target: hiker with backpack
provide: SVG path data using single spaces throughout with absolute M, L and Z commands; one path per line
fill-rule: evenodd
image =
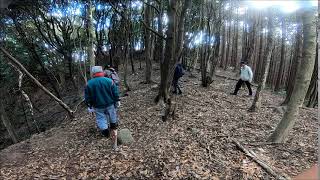
M 96 117 L 96 123 L 102 135 L 108 138 L 110 137 L 110 132 L 113 141 L 114 149 L 116 146 L 117 133 L 118 121 L 117 109 L 120 105 L 120 100 L 119 95 L 118 88 L 114 82 L 109 78 L 104 77 L 104 72 L 101 66 L 93 66 L 91 70 L 93 75 L 93 79 L 89 80 L 87 85 L 85 89 L 85 102 L 88 107 L 89 113 L 95 113 Z M 110 127 L 108 126 L 110 121 Z
M 182 64 L 180 62 L 176 65 L 175 69 L 172 83 L 173 89 L 174 87 L 173 92 L 175 94 L 182 94 L 181 88 L 180 88 L 179 84 L 179 80 L 184 74 L 184 70 Z
M 107 77 L 113 80 L 113 81 L 116 85 L 118 88 L 120 85 L 120 79 L 115 69 L 109 65 L 107 65 L 104 72 L 105 73 L 105 77 Z

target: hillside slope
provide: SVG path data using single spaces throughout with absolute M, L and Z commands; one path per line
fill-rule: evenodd
M 285 173 L 292 176 L 313 165 L 317 160 L 316 148 L 318 123 L 315 109 L 302 109 L 298 121 L 290 135 L 288 142 L 280 145 L 261 144 L 270 134 L 282 117 L 281 112 L 277 112 L 274 107 L 282 101 L 282 96 L 266 92 L 261 111 L 257 113 L 248 113 L 247 109 L 251 104 L 253 97 L 245 97 L 246 91 L 242 90 L 238 96 L 229 95 L 235 85 L 235 81 L 222 78 L 218 78 L 209 88 L 202 88 L 198 78 L 183 77 L 183 95 L 177 97 L 177 117 L 166 122 L 161 121 L 159 115 L 159 107 L 152 102 L 157 92 L 153 85 L 140 84 L 144 72 L 130 77 L 132 89 L 128 97 L 123 98 L 120 113 L 120 128 L 128 128 L 132 131 L 135 142 L 128 146 L 120 146 L 120 152 L 112 152 L 110 141 L 101 137 L 95 127 L 94 119 L 87 113 L 85 108 L 79 111 L 75 120 L 35 136 L 28 140 L 9 147 L 0 152 L 0 179 L 15 179 L 48 178 L 86 178 L 93 177 L 107 179 L 120 179 L 124 178 L 145 179 L 178 179 L 187 177 L 201 179 L 244 179 L 248 177 L 259 179 L 273 178 L 258 165 L 251 160 L 232 143 L 232 139 L 236 139 L 252 150 L 263 160 L 274 167 L 276 171 Z M 155 74 L 153 79 L 158 81 L 159 77 Z

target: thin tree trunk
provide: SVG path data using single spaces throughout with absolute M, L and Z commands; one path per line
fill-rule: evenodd
M 22 102 L 23 109 L 26 121 L 27 124 L 30 131 L 31 131 L 32 124 L 30 123 L 28 119 L 27 114 L 29 114 L 32 121 L 33 121 L 34 125 L 35 126 L 38 133 L 40 133 L 40 129 L 37 122 L 35 121 L 34 116 L 33 106 L 31 101 L 29 97 L 25 91 L 21 88 L 22 86 L 23 74 L 17 67 L 10 63 L 10 64 L 18 73 L 19 74 L 18 79 L 18 90 L 21 94 L 22 98 L 23 98 L 24 102 Z M 23 103 L 26 103 L 28 108 L 27 111 L 24 107 Z
M 225 54 L 226 38 L 226 27 L 225 23 L 223 23 L 222 38 L 223 38 L 222 43 L 222 50 L 220 58 L 220 67 L 223 68 L 224 68 Z
M 295 84 L 296 73 L 301 62 L 302 54 L 302 29 L 300 13 L 297 13 L 297 25 L 298 23 L 296 38 L 295 37 L 296 41 L 295 44 L 293 60 L 290 70 L 287 90 L 286 95 L 286 97 L 284 101 L 281 105 L 286 105 L 289 101 L 291 97 Z
M 185 19 L 187 10 L 191 5 L 191 0 L 185 0 L 184 3 L 183 8 L 181 12 L 178 24 L 176 43 L 176 51 L 175 53 L 176 57 L 175 61 L 178 62 L 178 61 L 181 56 L 183 48 L 183 42 L 185 27 Z
M 317 105 L 318 89 L 317 79 L 318 75 L 318 47 L 316 49 L 315 64 L 313 70 L 313 72 L 311 80 L 307 93 L 306 92 L 305 102 L 304 104 L 308 107 L 315 107 Z M 316 45 L 318 46 L 318 44 Z
M 124 84 L 127 92 L 131 90 L 127 80 L 128 72 L 128 64 L 130 53 L 130 34 L 129 19 L 128 19 L 131 15 L 131 10 L 128 14 L 128 10 L 126 9 L 125 8 L 123 16 L 125 32 L 125 49 L 124 66 Z
M 235 32 L 234 39 L 234 47 L 232 48 L 233 50 L 232 60 L 234 68 L 234 70 L 235 72 L 238 68 L 237 67 L 239 63 L 237 62 L 239 61 L 238 58 L 238 47 L 239 31 L 239 8 L 237 4 L 237 9 L 236 22 L 234 26 L 234 34 Z
M 280 90 L 281 86 L 281 82 L 284 70 L 285 56 L 285 46 L 286 30 L 285 23 L 285 19 L 283 16 L 282 21 L 282 23 L 281 28 L 282 26 L 282 31 L 281 48 L 281 54 L 280 65 L 278 70 L 277 77 L 275 85 L 275 92 L 278 92 Z
M 231 26 L 232 28 L 231 23 L 231 15 L 229 15 L 229 26 L 227 34 L 228 38 L 227 43 L 227 47 L 225 59 L 224 69 L 226 70 L 229 64 L 229 56 L 231 45 Z M 229 14 L 231 14 L 230 12 Z
M 299 107 L 301 107 L 304 101 L 305 96 L 309 85 L 312 74 L 312 70 L 314 66 L 315 60 L 314 62 L 315 57 L 316 45 L 316 25 L 315 21 L 316 21 L 314 13 L 311 9 L 305 9 L 302 15 L 303 27 L 303 53 L 302 58 L 304 59 L 300 66 L 298 71 L 294 88 L 285 113 L 282 119 L 273 133 L 269 138 L 268 141 L 275 142 L 284 142 L 289 134 L 295 123 L 297 119 L 299 112 Z
M 151 73 L 152 67 L 150 54 L 151 46 L 151 39 L 150 32 L 145 26 L 144 28 L 144 43 L 145 47 L 144 52 L 144 56 L 146 65 L 145 72 L 145 83 L 149 84 L 150 82 L 151 84 Z M 145 5 L 145 11 L 144 18 L 145 23 L 149 28 L 151 24 L 150 18 L 151 8 L 149 5 Z M 150 4 L 150 0 L 148 0 L 147 3 Z
M 2 97 L 0 99 L 0 117 L 2 122 L 6 128 L 8 132 L 8 133 L 11 138 L 13 142 L 13 143 L 17 143 L 18 142 L 18 138 L 12 125 L 10 121 L 11 120 L 9 120 L 4 108 Z
M 260 33 L 259 51 L 258 58 L 258 62 L 254 75 L 255 73 L 254 80 L 255 82 L 259 82 L 262 80 L 258 77 L 262 77 L 260 75 L 263 63 L 263 41 L 264 43 L 263 39 L 264 39 L 263 33 Z M 263 28 L 263 21 L 261 21 L 261 31 Z
M 269 12 L 268 23 L 268 30 L 269 30 L 268 34 L 266 51 L 265 51 L 263 59 L 264 59 L 264 73 L 261 81 L 258 86 L 252 105 L 249 109 L 249 111 L 254 112 L 258 110 L 260 108 L 261 104 L 261 98 L 262 90 L 264 89 L 266 81 L 266 77 L 267 79 L 270 64 L 271 54 L 271 49 L 273 46 L 273 21 L 271 13 L 273 12 Z
M 161 63 L 163 62 L 164 54 L 164 39 L 160 37 L 156 36 L 156 43 L 155 47 L 156 53 L 155 51 L 156 58 L 155 56 L 155 61 Z M 162 35 L 163 33 L 162 17 L 163 15 L 163 1 L 159 1 L 159 8 L 158 8 L 160 12 L 159 11 L 157 24 L 158 28 L 158 33 Z
M 132 33 L 130 33 L 130 41 L 129 39 L 130 45 L 130 58 L 131 68 L 132 74 L 135 74 L 135 69 L 133 57 L 134 49 L 134 41 L 132 37 Z M 132 27 L 129 28 L 132 29 Z
M 95 61 L 93 45 L 94 36 L 93 19 L 92 15 L 93 9 L 92 3 L 93 4 L 91 0 L 89 0 L 86 15 L 88 16 L 86 17 L 87 23 L 87 32 L 89 37 L 88 38 L 88 44 L 87 49 L 88 59 L 90 66 L 90 73 L 91 77 L 93 76 L 92 71 L 92 67 L 95 66 Z
M 205 51 L 206 45 L 205 47 L 206 42 L 200 42 L 200 62 L 201 78 L 202 85 L 203 87 L 207 87 L 206 78 L 207 69 L 206 64 L 206 49 Z M 201 17 L 200 28 L 204 33 L 205 31 L 205 19 L 204 2 L 201 6 Z
M 175 56 L 175 46 L 176 38 L 175 40 L 176 30 L 176 14 L 177 2 L 175 1 L 169 1 L 169 3 L 167 11 L 168 19 L 170 19 L 170 21 L 168 21 L 168 27 L 166 33 L 165 53 L 163 62 L 160 63 L 160 69 L 161 79 L 159 89 L 159 93 L 156 99 L 156 102 L 160 100 L 161 100 L 162 104 L 163 104 L 162 109 L 163 107 L 162 120 L 166 121 L 169 114 L 168 113 L 167 109 L 170 109 L 171 103 L 169 99 L 169 79 L 171 71 L 173 71 L 174 65 Z
M 220 50 L 220 37 L 222 21 L 222 14 L 221 12 L 223 7 L 221 3 L 219 6 L 219 8 L 218 21 L 216 25 L 217 25 L 216 29 L 215 38 L 216 36 L 215 43 L 215 47 L 213 56 L 211 58 L 211 64 L 209 77 L 210 77 L 209 81 L 211 81 L 208 83 L 212 83 L 214 79 L 215 74 L 215 70 L 218 63 Z M 236 43 L 237 45 L 237 42 Z M 236 48 L 237 50 L 237 47 Z

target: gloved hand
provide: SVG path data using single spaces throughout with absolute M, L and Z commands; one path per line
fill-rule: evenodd
M 90 107 L 88 107 L 88 112 L 90 113 L 94 113 L 95 112 L 94 108 Z
M 116 104 L 116 108 L 119 108 L 121 105 L 120 101 L 117 101 Z

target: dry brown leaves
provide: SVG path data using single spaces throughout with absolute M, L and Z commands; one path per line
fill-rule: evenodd
M 110 141 L 101 137 L 95 127 L 94 120 L 84 110 L 79 112 L 77 120 L 59 128 L 55 128 L 33 137 L 29 140 L 3 150 L 0 154 L 2 161 L 0 173 L 0 179 L 26 179 L 35 178 L 66 179 L 70 178 L 81 179 L 93 178 L 110 179 L 130 178 L 136 179 L 269 179 L 273 178 L 247 157 L 232 144 L 230 139 L 235 138 L 249 146 L 259 157 L 279 170 L 292 176 L 316 162 L 317 123 L 315 110 L 308 111 L 304 110 L 300 113 L 299 119 L 291 134 L 287 143 L 280 145 L 270 145 L 250 146 L 250 143 L 264 142 L 281 119 L 281 115 L 270 108 L 263 108 L 257 113 L 248 113 L 247 109 L 251 104 L 252 98 L 245 97 L 246 91 L 242 90 L 238 96 L 229 96 L 234 87 L 236 81 L 219 78 L 208 88 L 202 88 L 198 79 L 183 77 L 183 95 L 178 97 L 176 118 L 167 122 L 162 122 L 159 116 L 159 107 L 152 102 L 157 92 L 153 85 L 139 83 L 145 73 L 141 72 L 131 77 L 132 89 L 128 97 L 123 98 L 120 113 L 120 127 L 131 129 L 136 142 L 128 146 L 121 146 L 119 152 L 112 152 Z M 264 107 L 277 105 L 283 100 L 280 96 L 265 92 L 262 103 Z M 160 77 L 156 73 L 153 79 L 158 81 Z M 12 157 L 15 153 L 17 157 Z

